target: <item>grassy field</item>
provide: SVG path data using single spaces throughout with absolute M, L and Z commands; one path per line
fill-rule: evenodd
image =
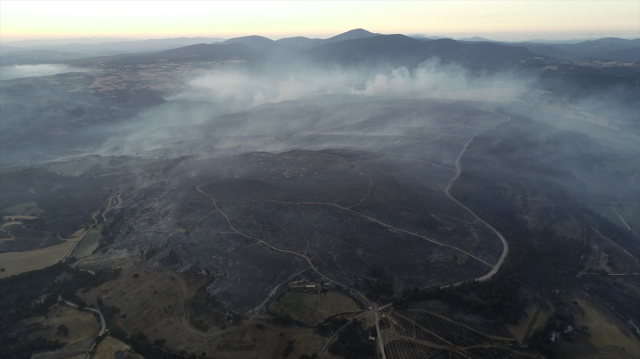
M 5 217 L 25 216 L 32 217 L 37 216 L 45 212 L 43 209 L 36 207 L 39 205 L 35 202 L 31 201 L 32 202 L 28 202 L 16 205 L 3 209 L 2 212 L 9 215 Z
M 337 293 L 331 292 L 316 294 L 297 292 L 287 292 L 280 300 L 271 303 L 269 307 L 270 311 L 277 315 L 289 316 L 295 320 L 310 326 L 314 326 L 322 322 L 327 318 L 336 314 L 357 312 L 361 310 L 351 298 Z
M 24 223 L 17 221 L 10 221 L 12 222 L 7 222 L 3 223 L 1 228 L 3 228 L 14 225 L 21 225 Z
M 98 226 L 97 228 L 90 229 L 82 238 L 73 250 L 69 257 L 74 257 L 78 259 L 91 255 L 98 246 L 101 235 L 101 230 L 102 226 Z
M 31 251 L 25 252 L 14 252 L 0 253 L 0 266 L 6 270 L 0 273 L 0 278 L 2 278 L 34 270 L 41 269 L 56 263 L 64 258 L 79 239 L 85 230 L 79 230 L 72 237 L 61 244 Z
M 35 331 L 30 334 L 30 339 L 34 339 L 38 337 L 53 341 L 58 340 L 62 343 L 66 343 L 73 344 L 85 340 L 94 338 L 98 333 L 100 329 L 100 324 L 92 313 L 61 305 L 54 305 L 49 312 L 47 316 L 32 318 L 26 321 L 24 325 L 37 325 L 40 329 Z M 69 332 L 68 335 L 61 335 L 57 334 L 57 328 L 61 325 L 67 326 Z
M 129 348 L 126 344 L 110 336 L 106 336 L 100 343 L 96 349 L 96 354 L 91 358 L 98 359 L 110 359 L 114 358 L 116 353 L 120 351 L 123 351 Z
M 17 215 L 11 215 L 7 216 L 3 216 L 4 219 L 7 220 L 15 221 L 19 219 L 34 219 L 38 217 L 34 216 L 18 215 Z
M 162 271 L 149 267 L 147 262 L 137 259 L 133 259 L 118 263 L 123 273 L 117 280 L 109 282 L 86 293 L 79 293 L 80 297 L 88 303 L 95 303 L 97 297 L 101 297 L 106 305 L 118 306 L 121 310 L 116 323 L 127 331 L 132 333 L 143 330 L 150 338 L 157 339 L 161 338 L 146 332 L 149 327 L 165 318 L 177 318 L 181 323 L 183 313 L 182 302 L 184 295 L 183 288 L 175 273 L 168 271 Z M 166 339 L 173 334 L 167 333 Z M 138 274 L 135 279 L 133 274 Z
M 628 329 L 624 323 L 594 298 L 587 294 L 582 294 L 574 298 L 580 308 L 580 312 L 575 314 L 575 326 L 588 326 L 589 339 L 590 343 L 601 349 L 608 347 L 615 347 L 622 348 L 633 357 L 640 358 L 640 343 Z

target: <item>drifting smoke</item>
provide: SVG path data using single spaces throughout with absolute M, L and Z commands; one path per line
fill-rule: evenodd
M 87 72 L 87 69 L 81 68 L 76 68 L 65 65 L 53 64 L 46 64 L 44 65 L 24 65 L 4 66 L 0 67 L 0 80 L 7 80 L 19 78 L 32 77 L 50 76 L 58 74 L 73 72 Z
M 512 75 L 472 76 L 463 68 L 457 65 L 443 65 L 436 59 L 431 59 L 424 62 L 412 71 L 403 67 L 384 72 L 368 71 L 351 71 L 337 70 L 333 71 L 309 68 L 278 77 L 268 75 L 258 76 L 240 72 L 214 72 L 191 81 L 189 90 L 169 98 L 170 102 L 186 100 L 210 102 L 223 107 L 225 112 L 241 111 L 265 104 L 314 98 L 331 95 L 354 96 L 362 99 L 401 98 L 435 98 L 470 99 L 463 93 L 466 91 L 491 88 L 524 88 L 531 83 L 531 79 L 517 78 Z M 488 95 L 484 100 L 495 100 Z M 344 102 L 348 102 L 348 97 L 343 97 Z
M 173 156 L 199 152 L 203 141 L 214 147 L 224 146 L 238 146 L 239 150 L 273 150 L 272 146 L 264 146 L 254 138 L 245 144 L 240 138 L 229 145 L 229 139 L 251 136 L 271 137 L 294 136 L 313 130 L 322 131 L 328 128 L 328 123 L 335 127 L 334 120 L 319 116 L 312 122 L 305 122 L 302 115 L 295 119 L 264 116 L 258 120 L 221 120 L 216 116 L 272 107 L 281 107 L 284 102 L 290 107 L 301 106 L 313 106 L 343 103 L 353 103 L 374 100 L 421 99 L 425 98 L 503 102 L 515 99 L 533 81 L 506 74 L 498 75 L 471 75 L 461 66 L 440 63 L 437 59 L 425 61 L 414 69 L 400 68 L 384 71 L 359 71 L 329 70 L 310 67 L 278 76 L 266 71 L 259 75 L 236 71 L 216 71 L 191 80 L 187 90 L 167 98 L 167 103 L 138 115 L 139 119 L 119 128 L 117 135 L 113 136 L 96 152 L 107 155 L 152 155 Z M 345 123 L 358 120 L 360 114 L 353 118 L 340 120 Z M 385 125 L 385 131 L 395 131 L 391 127 Z M 206 141 L 202 137 L 207 130 Z

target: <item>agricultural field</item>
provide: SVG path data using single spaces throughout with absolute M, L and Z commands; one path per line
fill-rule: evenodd
M 333 292 L 327 292 L 316 294 L 297 292 L 287 292 L 284 296 L 277 301 L 270 303 L 269 310 L 274 314 L 284 316 L 288 316 L 297 321 L 313 327 L 323 322 L 326 318 L 343 313 L 350 313 L 357 312 L 361 310 L 355 302 L 349 297 Z
M 147 262 L 134 258 L 119 263 L 118 265 L 122 272 L 118 280 L 108 282 L 85 293 L 78 294 L 86 303 L 96 303 L 97 299 L 101 298 L 105 305 L 119 307 L 120 311 L 114 320 L 116 324 L 129 332 L 145 331 L 149 327 L 165 318 L 172 317 L 180 318 L 177 322 L 181 322 L 183 311 L 183 300 L 187 294 L 187 289 L 179 280 L 177 274 L 167 271 L 158 272 L 148 266 Z M 153 339 L 161 339 L 161 337 L 155 337 L 149 333 L 149 337 Z
M 0 274 L 0 278 L 8 277 L 14 275 L 34 270 L 41 269 L 54 264 L 61 260 L 63 260 L 85 231 L 82 229 L 73 234 L 72 237 L 66 240 L 61 244 L 26 252 L 14 252 L 0 253 L 0 267 L 5 269 Z
M 537 354 L 529 349 L 519 346 L 516 340 L 506 328 L 501 323 L 482 320 L 478 318 L 470 318 L 454 317 L 444 305 L 437 302 L 419 302 L 399 310 L 393 310 L 386 314 L 381 321 L 382 335 L 386 357 L 391 359 L 400 358 L 404 359 L 417 358 L 438 358 L 448 355 L 454 357 L 488 358 L 538 358 Z
M 91 255 L 98 246 L 101 235 L 101 230 L 102 226 L 98 226 L 97 228 L 90 229 L 82 238 L 74 248 L 72 252 L 69 255 L 69 257 L 74 257 L 77 259 L 85 257 Z
M 38 207 L 38 203 L 34 202 L 35 201 L 31 201 L 4 208 L 1 213 L 5 213 L 7 217 L 17 218 L 19 216 L 24 219 L 26 215 L 30 219 L 34 218 L 45 212 L 44 210 Z

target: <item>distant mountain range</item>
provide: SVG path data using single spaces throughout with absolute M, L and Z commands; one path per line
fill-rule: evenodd
M 277 49 L 283 49 L 283 46 L 296 48 L 305 50 L 327 44 L 356 39 L 371 37 L 380 35 L 361 29 L 354 29 L 327 39 L 313 39 L 301 36 L 297 37 L 285 38 L 274 41 L 265 37 L 257 36 L 249 36 L 230 39 L 223 42 L 224 43 L 241 43 L 259 51 L 264 51 L 271 52 Z
M 333 63 L 345 66 L 368 65 L 382 65 L 414 67 L 420 63 L 430 58 L 435 57 L 445 61 L 455 62 L 473 68 L 492 68 L 519 65 L 525 63 L 530 64 L 544 61 L 547 57 L 538 55 L 523 47 L 511 46 L 493 43 L 464 43 L 449 39 L 429 40 L 419 40 L 403 35 L 379 35 L 369 37 L 343 41 L 321 45 L 310 49 L 306 52 L 310 57 L 322 63 Z
M 506 66 L 527 66 L 553 60 L 593 59 L 632 62 L 640 62 L 640 39 L 629 40 L 616 38 L 606 38 L 575 43 L 507 42 L 492 41 L 481 37 L 462 38 L 457 41 L 449 39 L 434 39 L 401 35 L 381 35 L 361 29 L 354 29 L 327 39 L 300 37 L 283 38 L 276 41 L 260 36 L 247 36 L 225 40 L 217 38 L 182 38 L 108 42 L 95 44 L 75 43 L 43 47 L 30 44 L 26 47 L 0 45 L 0 58 L 2 66 L 20 63 L 50 63 L 73 60 L 75 64 L 96 62 L 95 56 L 103 56 L 99 61 L 122 63 L 143 62 L 163 60 L 174 61 L 207 61 L 233 58 L 251 62 L 266 58 L 278 59 L 278 61 L 293 59 L 298 57 L 324 64 L 335 64 L 343 66 L 369 65 L 414 66 L 431 57 L 437 57 L 443 61 L 459 63 L 472 68 L 500 68 Z
M 233 59 L 240 59 L 251 63 L 255 63 L 264 58 L 263 54 L 245 45 L 237 43 L 222 44 L 220 43 L 212 44 L 197 44 L 159 52 L 139 54 L 128 54 L 102 57 L 81 59 L 64 62 L 65 63 L 78 66 L 90 65 L 97 62 L 106 63 L 113 65 L 118 65 L 141 64 L 162 61 L 166 61 L 174 63 L 189 62 L 206 62 Z
M 114 65 L 123 64 L 146 63 L 158 61 L 181 62 L 198 62 L 231 59 L 243 60 L 249 64 L 260 65 L 264 59 L 277 59 L 279 63 L 294 63 L 296 59 L 306 63 L 314 63 L 320 66 L 340 66 L 344 67 L 365 66 L 415 67 L 426 60 L 435 57 L 446 62 L 454 62 L 472 69 L 499 69 L 516 66 L 530 66 L 547 61 L 549 56 L 537 54 L 521 46 L 511 46 L 497 43 L 481 42 L 466 43 L 449 39 L 429 40 L 420 40 L 403 35 L 378 35 L 359 29 L 324 40 L 311 39 L 303 40 L 297 38 L 275 41 L 259 36 L 250 36 L 231 39 L 220 43 L 191 45 L 174 49 L 142 54 L 130 54 L 66 61 L 72 65 L 89 65 L 95 62 L 110 63 Z M 311 40 L 317 45 L 304 49 L 290 44 L 296 42 L 311 44 Z
M 180 38 L 155 39 L 143 40 L 117 41 L 112 42 L 92 43 L 74 42 L 63 44 L 51 45 L 41 44 L 38 42 L 11 42 L 10 45 L 0 45 L 0 52 L 3 56 L 9 52 L 36 50 L 46 50 L 62 52 L 71 52 L 82 53 L 86 55 L 112 55 L 126 53 L 135 53 L 159 51 L 181 47 L 195 44 L 219 42 L 225 40 L 220 38 L 208 38 L 204 37 L 186 38 Z M 25 43 L 27 46 L 20 46 Z
M 616 38 L 605 38 L 594 40 L 574 41 L 552 41 L 536 40 L 525 42 L 503 42 L 495 41 L 479 37 L 457 39 L 463 42 L 488 42 L 497 43 L 514 46 L 522 46 L 538 54 L 553 57 L 562 60 L 572 60 L 581 58 L 630 62 L 640 62 L 640 39 L 635 39 L 631 40 Z

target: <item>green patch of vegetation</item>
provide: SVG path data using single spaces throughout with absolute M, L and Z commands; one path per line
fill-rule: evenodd
M 8 207 L 2 210 L 2 212 L 9 215 L 28 216 L 39 216 L 46 211 L 38 207 L 38 203 L 33 201 L 29 201 L 31 202 L 26 202 Z
M 62 324 L 58 326 L 56 330 L 56 335 L 63 336 L 67 336 L 69 335 L 69 331 L 68 327 L 63 324 Z
M 106 270 L 98 271 L 95 275 L 70 267 L 67 263 L 59 262 L 53 266 L 0 279 L 0 358 L 29 358 L 34 351 L 50 350 L 62 347 L 58 343 L 44 340 L 40 338 L 33 340 L 24 335 L 12 335 L 10 330 L 22 320 L 33 317 L 46 315 L 50 309 L 58 300 L 58 296 L 82 306 L 87 305 L 74 294 L 79 290 L 87 290 L 116 278 L 119 274 L 120 270 Z M 57 334 L 68 335 L 68 328 L 62 326 L 57 328 Z M 64 273 L 71 274 L 63 276 Z
M 113 328 L 115 325 L 115 321 L 121 309 L 115 306 L 111 306 L 104 304 L 102 298 L 98 297 L 97 300 L 97 305 L 105 320 L 107 328 Z
M 271 304 L 269 308 L 272 313 L 282 317 L 287 317 L 305 324 L 311 326 L 317 325 L 329 317 L 342 313 L 358 312 L 360 309 L 352 299 L 346 296 L 332 292 L 319 293 L 315 294 L 300 292 L 287 292 L 281 299 Z
M 288 341 L 286 346 L 282 353 L 282 357 L 285 358 L 286 358 L 294 351 L 294 347 L 293 346 L 295 342 L 295 340 L 292 340 Z
M 186 352 L 181 353 L 181 355 L 171 353 L 159 348 L 165 343 L 163 339 L 157 340 L 152 343 L 148 343 L 147 338 L 142 332 L 129 336 L 128 336 L 124 330 L 116 326 L 110 330 L 110 335 L 130 346 L 137 353 L 141 355 L 145 358 L 164 359 L 184 359 Z M 195 354 L 191 354 L 191 357 L 196 358 Z

